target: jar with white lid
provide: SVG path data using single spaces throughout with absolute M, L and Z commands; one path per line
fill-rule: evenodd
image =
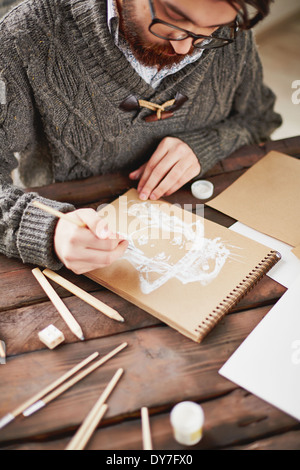
M 194 445 L 200 441 L 202 437 L 202 432 L 204 420 L 204 413 L 202 407 L 198 404 L 194 402 L 189 401 L 186 401 L 176 404 L 172 410 L 171 409 L 170 419 L 176 441 L 184 445 Z

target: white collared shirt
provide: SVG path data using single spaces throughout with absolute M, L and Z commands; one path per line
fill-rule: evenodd
M 119 16 L 116 3 L 116 0 L 107 0 L 107 21 L 108 27 L 114 39 L 116 45 L 123 53 L 132 66 L 143 79 L 154 88 L 158 87 L 161 82 L 165 77 L 178 71 L 187 65 L 197 60 L 201 57 L 203 50 L 199 49 L 195 49 L 194 53 L 183 58 L 181 62 L 172 66 L 172 67 L 164 68 L 158 71 L 156 67 L 143 66 L 134 56 L 127 42 L 119 34 Z

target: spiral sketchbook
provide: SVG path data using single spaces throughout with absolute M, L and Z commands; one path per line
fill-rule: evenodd
M 226 228 L 210 221 L 177 205 L 172 205 L 164 201 L 141 201 L 136 190 L 132 189 L 113 202 L 100 209 L 99 215 L 105 218 L 110 229 L 128 240 L 129 244 L 124 256 L 107 267 L 94 270 L 85 275 L 146 311 L 194 341 L 200 342 L 206 335 L 241 299 L 281 257 L 279 253 Z

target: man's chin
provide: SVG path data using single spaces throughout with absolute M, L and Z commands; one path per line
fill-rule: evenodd
M 175 53 L 169 53 L 167 52 L 162 54 L 169 57 L 174 57 L 178 55 L 174 52 Z
M 132 51 L 136 58 L 142 65 L 150 67 L 158 67 L 159 69 L 166 68 L 170 68 L 175 65 L 181 62 L 185 56 L 170 52 L 160 52 L 159 54 L 148 51 L 149 50 L 143 51 L 137 51 L 132 48 Z

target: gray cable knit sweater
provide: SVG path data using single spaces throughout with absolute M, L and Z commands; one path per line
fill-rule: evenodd
M 94 175 L 123 170 L 134 169 L 149 158 L 161 139 L 166 136 L 178 137 L 187 143 L 199 158 L 203 174 L 218 161 L 243 145 L 265 140 L 281 121 L 279 116 L 273 111 L 274 95 L 262 82 L 262 70 L 251 32 L 243 32 L 235 42 L 226 47 L 204 52 L 200 60 L 169 76 L 155 89 L 142 80 L 113 42 L 106 23 L 106 0 L 26 0 L 7 15 L 0 25 L 0 251 L 8 256 L 20 258 L 24 262 L 57 269 L 62 266 L 53 253 L 53 238 L 56 219 L 34 207 L 30 202 L 38 196 L 30 192 L 26 193 L 12 184 L 11 172 L 18 164 L 20 175 L 25 186 L 35 186 L 55 182 L 84 178 Z M 118 106 L 129 95 L 161 104 L 175 97 L 178 91 L 189 98 L 171 119 L 147 123 L 143 118 L 152 112 L 146 108 L 124 112 Z M 73 210 L 73 206 L 37 197 L 42 201 L 62 211 Z

